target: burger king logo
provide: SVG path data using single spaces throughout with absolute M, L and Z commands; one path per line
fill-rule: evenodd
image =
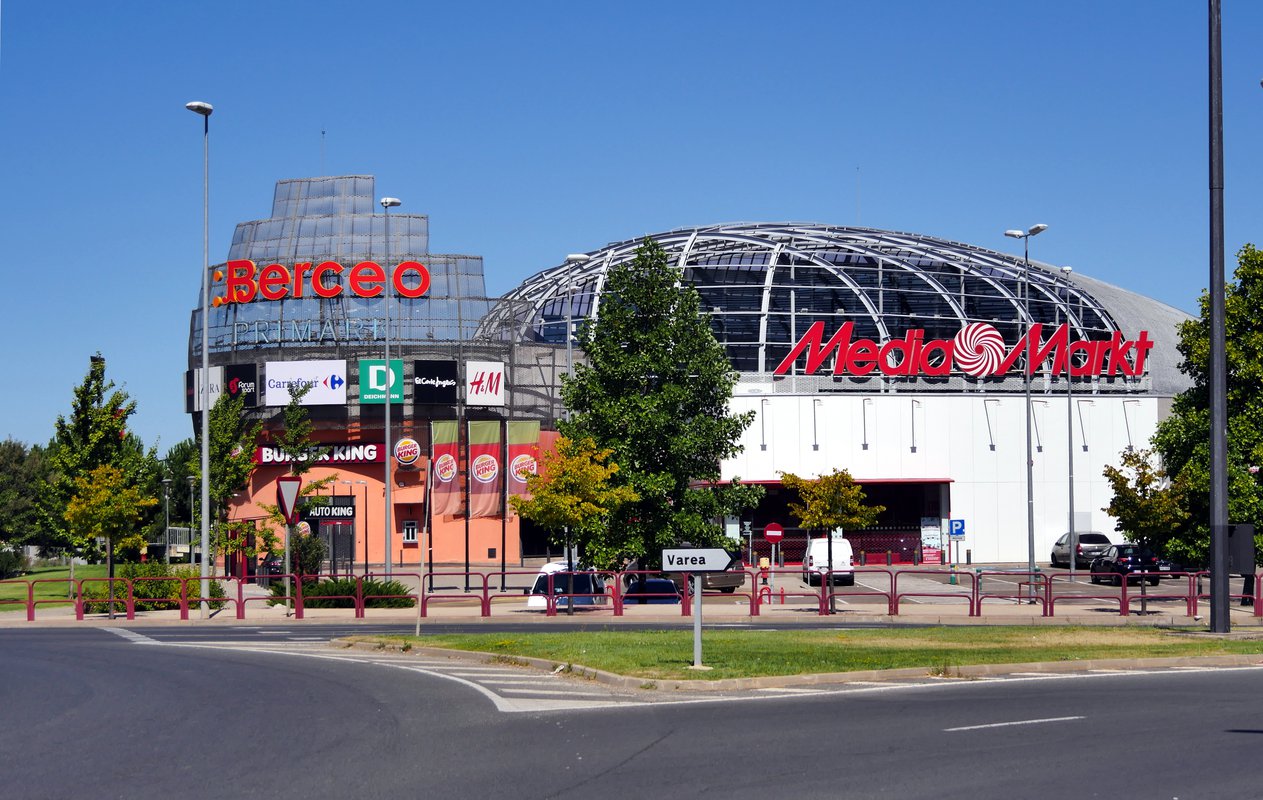
M 456 477 L 458 467 L 457 462 L 454 456 L 450 454 L 444 454 L 434 461 L 434 472 L 437 479 L 444 483 L 449 483 Z
M 419 443 L 415 440 L 411 438 L 402 438 L 395 444 L 394 451 L 394 456 L 397 462 L 401 467 L 410 468 L 415 466 L 419 459 L 421 454 L 421 448 Z
M 513 459 L 510 466 L 510 473 L 514 480 L 520 483 L 525 483 L 528 476 L 537 474 L 537 463 L 535 457 L 529 454 L 520 454 Z
M 497 477 L 499 470 L 498 460 L 494 456 L 487 454 L 481 454 L 475 458 L 472 467 L 473 478 L 481 483 L 489 483 Z
M 311 525 L 306 521 L 300 521 L 296 528 L 296 533 L 300 536 L 307 536 L 311 535 L 312 531 Z

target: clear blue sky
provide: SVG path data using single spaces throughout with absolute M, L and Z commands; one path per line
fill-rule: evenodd
M 1140 292 L 1192 313 L 1208 279 L 1207 11 L 1199 0 L 921 1 L 538 3 L 113 2 L 10 0 L 0 7 L 0 244 L 6 281 L 0 315 L 10 389 L 0 394 L 0 436 L 46 442 L 96 350 L 107 356 L 109 375 L 139 403 L 133 429 L 161 451 L 192 433 L 182 396 L 190 309 L 196 304 L 202 251 L 202 121 L 182 107 L 190 100 L 211 102 L 211 262 L 224 260 L 236 222 L 268 216 L 275 180 L 325 174 L 374 173 L 379 193 L 403 198 L 405 212 L 430 214 L 432 251 L 484 255 L 488 293 L 499 295 L 567 254 L 669 228 L 727 221 L 815 221 L 921 233 L 1009 252 L 1021 252 L 1002 230 L 1045 222 L 1050 229 L 1032 241 L 1032 256 Z M 1244 242 L 1259 242 L 1263 133 L 1263 2 L 1223 0 L 1227 263 Z

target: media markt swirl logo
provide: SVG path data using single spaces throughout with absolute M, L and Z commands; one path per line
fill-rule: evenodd
M 472 472 L 474 479 L 481 483 L 489 483 L 497 478 L 499 467 L 498 461 L 494 456 L 484 453 L 475 458 L 472 465 Z
M 1005 345 L 1002 335 L 992 325 L 985 323 L 972 323 L 961 329 L 953 341 L 953 356 L 956 363 L 967 374 L 977 377 L 989 376 L 997 373 L 1005 357 Z
M 458 466 L 456 459 L 452 454 L 442 454 L 434 461 L 434 473 L 436 478 L 444 483 L 450 483 L 456 478 Z

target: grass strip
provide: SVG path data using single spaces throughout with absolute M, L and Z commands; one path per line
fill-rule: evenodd
M 716 679 L 907 668 L 923 668 L 937 674 L 964 665 L 1070 661 L 1096 659 L 1263 654 L 1263 639 L 1225 639 L 1150 628 L 1106 628 L 1079 626 L 1036 628 L 1025 626 L 987 627 L 946 626 L 937 628 L 761 631 L 717 630 L 703 632 L 703 663 L 712 668 L 702 676 L 691 670 L 694 637 L 690 630 L 633 631 L 616 629 L 554 633 L 437 634 L 418 637 L 391 637 L 403 644 L 484 652 L 506 657 L 532 657 L 651 679 Z
M 67 599 L 70 572 L 69 567 L 42 567 L 33 570 L 20 578 L 0 584 L 0 601 L 19 600 L 23 603 L 0 603 L 0 612 L 24 612 L 29 582 L 42 581 L 35 584 L 35 600 L 66 600 L 65 605 L 72 605 L 71 601 Z M 78 565 L 75 569 L 75 580 L 88 578 L 105 578 L 108 570 L 107 565 Z M 44 609 L 59 605 L 41 603 L 37 608 Z

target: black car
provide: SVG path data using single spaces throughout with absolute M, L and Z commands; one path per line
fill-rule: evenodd
M 665 578 L 633 578 L 623 593 L 623 601 L 627 604 L 677 604 L 681 602 L 680 590 L 672 580 Z
M 1161 577 L 1158 573 L 1160 569 L 1158 556 L 1147 548 L 1136 544 L 1126 543 L 1112 546 L 1091 562 L 1091 583 L 1107 582 L 1120 586 L 1125 576 L 1129 583 L 1141 580 L 1139 576 L 1133 577 L 1130 573 L 1147 573 L 1144 578 L 1150 585 L 1157 585 Z
M 274 555 L 269 555 L 261 560 L 257 572 L 258 574 L 272 576 L 284 574 L 284 561 L 283 557 Z

